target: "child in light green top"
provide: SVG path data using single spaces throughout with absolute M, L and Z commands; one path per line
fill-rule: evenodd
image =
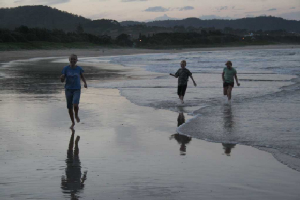
M 230 83 L 234 83 L 234 76 L 236 76 L 237 72 L 232 66 L 231 69 L 230 69 L 226 67 L 223 69 L 224 74 L 224 78 L 225 82 Z
M 237 85 L 240 86 L 240 82 L 239 84 L 237 76 L 237 71 L 232 67 L 232 63 L 231 61 L 227 61 L 225 65 L 227 66 L 223 69 L 222 77 L 223 83 L 223 94 L 228 96 L 228 101 L 232 100 L 231 99 L 231 95 L 232 89 L 234 86 L 234 78 L 235 78 Z

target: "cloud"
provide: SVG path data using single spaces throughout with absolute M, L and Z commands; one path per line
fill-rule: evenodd
M 296 7 L 292 7 L 289 9 L 296 9 Z
M 194 7 L 190 6 L 187 6 L 179 8 L 179 11 L 194 10 Z
M 165 12 L 171 10 L 169 8 L 165 8 L 160 6 L 155 6 L 157 7 L 150 7 L 145 10 L 147 12 Z
M 31 4 L 36 5 L 53 5 L 60 4 L 68 2 L 70 2 L 70 0 L 15 0 L 14 3 L 20 4 L 33 5 Z
M 214 8 L 219 12 L 227 10 L 244 10 L 242 9 L 236 9 L 235 6 L 222 6 Z
M 164 16 L 157 17 L 153 20 L 150 21 L 156 21 L 171 20 L 178 20 L 178 18 L 174 18 L 170 17 L 166 14 L 162 15 Z
M 224 17 L 215 15 L 203 15 L 199 17 L 199 18 L 203 20 L 218 19 L 235 19 L 228 16 Z
M 217 10 L 220 11 L 224 10 L 228 10 L 228 7 L 226 6 L 220 6 L 222 7 L 218 7 Z
M 121 2 L 144 2 L 149 0 L 121 0 Z
M 261 14 L 266 15 L 264 13 L 278 10 L 275 8 L 271 8 L 273 9 L 265 10 L 253 11 L 249 12 L 245 12 L 245 14 Z

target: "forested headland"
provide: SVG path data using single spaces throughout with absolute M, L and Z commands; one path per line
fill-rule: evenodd
M 15 8 L 0 8 L 0 50 L 21 49 L 58 48 L 86 48 L 100 46 L 114 47 L 121 46 L 140 48 L 163 48 L 186 47 L 229 46 L 268 44 L 300 44 L 300 21 L 290 20 L 285 20 L 281 18 L 271 17 L 248 18 L 233 20 L 202 20 L 195 18 L 190 18 L 182 20 L 176 20 L 158 21 L 145 23 L 139 22 L 118 22 L 114 20 L 108 19 L 91 20 L 80 16 L 65 12 L 46 6 L 24 6 Z

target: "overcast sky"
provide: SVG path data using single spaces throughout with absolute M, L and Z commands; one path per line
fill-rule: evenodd
M 131 20 L 138 21 L 146 21 L 158 19 L 166 19 L 170 18 L 181 19 L 191 17 L 195 17 L 203 19 L 220 18 L 227 19 L 231 19 L 247 17 L 252 17 L 264 15 L 269 15 L 282 17 L 286 19 L 300 20 L 300 0 L 0 0 L 0 7 L 14 7 L 26 5 L 46 5 L 91 19 L 100 19 L 104 18 L 109 19 L 113 19 L 119 21 Z

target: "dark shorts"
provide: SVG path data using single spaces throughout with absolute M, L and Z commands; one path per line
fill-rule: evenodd
M 68 109 L 72 109 L 73 105 L 73 104 L 77 104 L 78 105 L 79 103 L 81 91 L 80 89 L 66 89 L 65 92 L 66 99 L 67 103 L 67 107 Z
M 223 88 L 225 88 L 229 86 L 234 87 L 234 82 L 229 82 L 231 83 L 225 82 L 223 84 Z
M 180 96 L 184 96 L 186 91 L 187 85 L 179 85 L 178 87 L 177 94 Z

